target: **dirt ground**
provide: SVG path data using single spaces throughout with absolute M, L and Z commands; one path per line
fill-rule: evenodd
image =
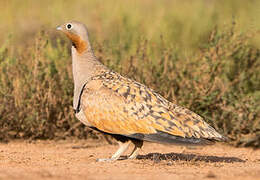
M 84 141 L 66 140 L 68 141 L 37 141 L 33 142 L 23 141 L 16 141 L 5 144 L 0 144 L 0 179 L 109 179 L 132 179 L 145 179 L 150 180 L 161 179 L 166 180 L 211 179 L 231 179 L 236 180 L 240 179 L 247 180 L 251 179 L 254 180 L 260 179 L 260 149 L 256 150 L 249 148 L 236 148 L 225 145 L 219 144 L 203 147 L 186 147 L 148 143 L 145 143 L 143 148 L 136 160 L 122 160 L 114 162 L 96 162 L 96 158 L 106 158 L 113 154 L 117 147 L 116 145 L 110 145 L 105 142 L 100 142 L 92 140 Z

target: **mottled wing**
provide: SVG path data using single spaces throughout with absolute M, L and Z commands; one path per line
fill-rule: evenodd
M 199 116 L 192 112 L 186 109 L 173 104 L 168 101 L 152 90 L 141 84 L 121 76 L 119 74 L 112 72 L 108 72 L 102 75 L 97 76 L 87 83 L 83 92 L 81 100 L 81 107 L 88 122 L 84 124 L 89 124 L 104 132 L 115 134 L 119 134 L 146 140 L 157 141 L 163 141 L 163 139 L 169 139 L 176 140 L 176 138 L 195 139 L 201 138 L 206 139 L 221 140 L 223 137 L 219 134 L 211 127 Z
M 82 122 L 90 126 L 96 127 L 98 129 L 105 132 L 115 134 L 125 134 L 123 135 L 133 134 L 137 132 L 144 133 L 156 133 L 155 129 L 146 121 L 139 121 L 135 117 L 130 115 L 126 110 L 127 102 L 124 97 L 114 92 L 110 89 L 104 86 L 102 80 L 95 80 L 89 82 L 85 88 L 81 98 L 81 108 L 87 121 L 88 122 Z

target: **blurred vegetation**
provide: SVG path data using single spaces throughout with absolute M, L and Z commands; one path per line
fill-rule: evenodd
M 22 0 L 2 0 L 0 4 L 2 8 L 0 19 L 2 23 L 0 27 L 0 82 L 0 140 L 5 141 L 13 138 L 46 139 L 73 137 L 84 138 L 99 138 L 99 135 L 85 127 L 75 119 L 72 106 L 73 87 L 71 67 L 70 44 L 66 38 L 55 31 L 56 26 L 72 19 L 81 21 L 87 24 L 89 29 L 96 56 L 105 64 L 116 71 L 145 84 L 157 91 L 169 100 L 191 109 L 202 116 L 220 132 L 229 137 L 233 145 L 260 147 L 260 20 L 260 2 L 256 0 L 243 1 L 239 0 L 200 0 L 196 1 L 186 0 L 139 1 L 135 0 L 88 1 L 48 0 L 44 1 Z

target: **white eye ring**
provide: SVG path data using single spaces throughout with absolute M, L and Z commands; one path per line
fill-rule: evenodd
M 69 24 L 66 24 L 66 28 L 67 30 L 71 30 L 73 27 L 71 23 L 67 23 Z

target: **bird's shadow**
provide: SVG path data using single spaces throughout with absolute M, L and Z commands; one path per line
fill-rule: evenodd
M 214 162 L 223 162 L 227 163 L 242 162 L 246 162 L 246 161 L 236 157 L 227 157 L 211 156 L 207 156 L 192 154 L 174 153 L 160 154 L 162 153 L 148 153 L 150 154 L 143 155 L 139 155 L 138 154 L 137 159 L 142 160 L 151 160 L 155 162 L 159 162 L 163 160 L 179 161 L 197 161 L 213 163 Z

